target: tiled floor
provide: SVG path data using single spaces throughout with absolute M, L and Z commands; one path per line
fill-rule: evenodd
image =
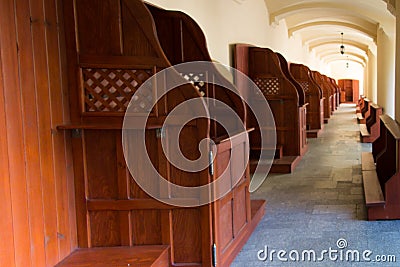
M 267 200 L 266 214 L 246 244 L 231 266 L 364 266 L 400 266 L 400 221 L 385 221 L 367 222 L 366 218 L 361 173 L 361 151 L 370 151 L 372 145 L 359 143 L 359 135 L 354 106 L 342 105 L 335 113 L 318 139 L 309 139 L 309 150 L 293 173 L 286 175 L 270 175 L 261 187 L 251 197 L 256 198 L 263 198 Z M 365 257 L 374 260 L 377 255 L 387 256 L 394 255 L 398 263 L 380 262 L 366 262 L 363 258 L 363 252 L 369 250 L 373 253 Z M 277 254 L 273 254 L 272 261 L 270 256 L 264 261 L 259 260 L 258 256 L 265 257 L 261 250 L 268 248 L 268 255 L 273 250 L 283 250 L 287 253 L 280 256 L 288 261 L 279 260 Z M 336 243 L 341 239 L 348 246 L 342 249 L 341 244 Z M 353 260 L 359 252 L 360 262 Z M 316 261 L 313 261 L 313 252 L 316 252 Z M 296 259 L 297 252 L 300 260 Z M 309 253 L 312 260 L 308 260 Z M 323 254 L 324 249 L 329 251 Z

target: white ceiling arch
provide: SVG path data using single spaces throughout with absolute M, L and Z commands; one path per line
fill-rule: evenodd
M 357 32 L 371 38 L 376 42 L 377 36 L 378 25 L 377 25 L 372 29 L 367 29 L 359 25 L 346 22 L 334 21 L 318 21 L 314 22 L 310 22 L 302 24 L 292 27 L 288 28 L 288 33 L 291 37 L 294 33 L 299 31 L 311 29 L 315 27 L 320 28 L 322 27 L 326 29 L 327 28 L 341 28 L 351 30 L 355 32 Z
M 296 35 L 302 40 L 304 45 L 308 46 L 309 50 L 315 52 L 315 55 L 325 61 L 340 60 L 339 47 L 342 41 L 340 33 L 344 32 L 343 44 L 346 46 L 346 55 L 351 59 L 365 66 L 368 59 L 368 52 L 376 53 L 376 46 L 377 36 L 379 29 L 383 29 L 387 34 L 393 34 L 395 31 L 394 24 L 395 18 L 388 9 L 389 5 L 395 6 L 395 0 L 324 0 L 305 0 L 301 1 L 295 0 L 265 0 L 270 17 L 270 23 L 279 23 L 279 21 L 284 20 L 287 27 L 289 36 Z
M 349 56 L 349 57 L 345 59 L 341 59 L 336 57 L 333 55 L 329 57 L 327 57 L 324 61 L 328 64 L 330 64 L 336 62 L 343 62 L 344 64 L 350 62 L 356 63 L 360 65 L 364 68 L 366 67 L 366 63 L 365 63 L 360 59 L 356 57 Z
M 308 43 L 309 50 L 311 51 L 316 48 L 321 46 L 330 45 L 332 44 L 337 46 L 338 47 L 342 44 L 341 40 L 336 37 L 334 38 L 326 38 L 313 40 Z M 349 46 L 355 47 L 363 51 L 368 51 L 368 45 L 367 45 L 363 43 L 351 40 L 347 40 L 343 41 L 343 43 L 344 47 Z

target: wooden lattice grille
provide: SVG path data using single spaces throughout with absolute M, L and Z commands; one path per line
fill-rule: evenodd
M 263 93 L 265 95 L 279 95 L 280 93 L 279 78 L 272 77 L 270 78 L 262 78 L 258 77 L 254 79 L 254 81 L 255 83 Z
M 89 68 L 82 68 L 82 72 L 84 92 L 84 108 L 85 112 L 125 112 L 130 101 L 137 90 L 152 74 L 152 69 L 111 69 Z M 132 101 L 132 105 L 136 112 L 146 112 L 150 111 L 152 107 L 153 93 L 151 90 L 145 91 L 141 91 L 141 95 L 135 95 Z
M 309 91 L 309 85 L 308 81 L 301 81 L 299 82 L 298 82 L 304 91 L 305 92 Z
M 202 73 L 181 73 L 181 76 L 192 84 L 194 85 L 194 86 L 199 92 L 202 96 L 204 96 L 206 92 L 205 75 Z

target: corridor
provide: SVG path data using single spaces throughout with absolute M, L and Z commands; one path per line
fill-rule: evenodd
M 397 248 L 400 247 L 400 221 L 366 221 L 366 214 L 362 184 L 361 169 L 361 151 L 371 151 L 371 144 L 363 144 L 359 142 L 359 134 L 354 105 L 342 104 L 325 127 L 320 137 L 316 139 L 308 139 L 309 145 L 309 150 L 292 174 L 282 175 L 270 175 L 259 189 L 251 197 L 267 199 L 266 214 L 234 262 L 232 266 L 339 266 L 399 266 L 399 263 L 376 262 L 381 259 L 389 261 L 392 255 L 400 262 L 400 255 Z M 357 250 L 360 254 L 360 262 L 352 261 L 351 251 Z M 315 262 L 312 253 L 308 261 L 309 250 L 316 251 Z M 282 260 L 277 259 L 279 250 L 286 251 L 281 256 Z M 364 251 L 367 257 L 371 262 L 366 262 L 363 258 Z M 296 252 L 289 253 L 293 250 L 299 252 L 299 260 L 296 259 Z M 277 251 L 271 261 L 271 250 Z M 306 249 L 305 257 L 302 261 L 302 253 Z M 265 253 L 266 247 L 268 252 L 267 259 Z M 264 260 L 258 260 L 258 255 Z M 332 254 L 328 255 L 331 247 Z M 329 251 L 324 254 L 324 250 Z

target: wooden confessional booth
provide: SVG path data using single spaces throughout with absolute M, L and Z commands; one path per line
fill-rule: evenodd
M 139 111 L 150 112 L 145 132 L 147 150 L 154 167 L 167 181 L 184 186 L 197 186 L 207 184 L 217 179 L 225 169 L 233 176 L 237 170 L 237 166 L 244 166 L 246 171 L 237 183 L 232 181 L 228 193 L 217 201 L 197 207 L 182 207 L 164 204 L 150 197 L 135 182 L 127 169 L 123 153 L 121 130 L 124 115 L 131 98 L 139 87 L 154 74 L 174 64 L 198 60 L 211 61 L 206 46 L 205 37 L 198 25 L 185 13 L 163 10 L 147 4 L 140 0 L 64 0 L 63 4 L 66 32 L 70 89 L 71 122 L 58 128 L 71 131 L 73 138 L 73 145 L 78 237 L 79 248 L 112 247 L 120 248 L 127 247 L 161 245 L 169 246 L 170 266 L 214 266 L 216 261 L 219 266 L 228 266 L 240 250 L 263 215 L 266 201 L 250 201 L 249 185 L 250 179 L 246 148 L 248 130 L 242 130 L 232 137 L 227 137 L 225 130 L 212 120 L 203 118 L 194 119 L 185 125 L 179 135 L 179 146 L 186 157 L 193 160 L 199 157 L 198 143 L 205 138 L 210 138 L 216 143 L 217 151 L 212 167 L 198 172 L 188 172 L 178 169 L 168 161 L 161 147 L 161 138 L 167 139 L 178 130 L 178 125 L 162 124 L 173 108 L 187 100 L 204 96 L 217 99 L 233 108 L 244 124 L 246 120 L 245 105 L 239 96 L 221 86 L 192 80 L 194 85 L 187 83 L 169 92 L 152 107 L 150 103 L 165 85 L 156 85 L 133 100 L 131 105 L 136 105 Z M 215 69 L 206 73 L 187 73 L 186 77 L 203 77 L 207 75 L 223 84 L 229 82 Z M 143 169 L 143 174 L 148 166 L 141 165 L 139 161 L 137 168 Z M 213 102 L 203 102 L 205 107 L 212 108 Z M 166 198 L 173 198 L 167 187 Z
M 249 76 L 258 87 L 269 104 L 275 120 L 277 143 L 275 151 L 275 159 L 271 168 L 271 172 L 276 173 L 291 173 L 297 165 L 308 148 L 306 136 L 306 109 L 304 92 L 300 86 L 296 87 L 287 77 L 283 68 L 287 68 L 286 72 L 289 74 L 286 60 L 283 57 L 279 58 L 278 54 L 267 48 L 256 47 L 248 44 L 235 44 L 234 51 L 234 66 L 240 71 Z M 260 149 L 258 137 L 253 134 L 250 138 L 251 154 L 257 156 Z M 251 127 L 257 127 L 254 123 Z
M 306 97 L 306 102 L 310 104 L 307 107 L 307 121 L 307 138 L 317 138 L 324 125 L 324 99 L 320 88 L 315 82 L 311 76 L 311 71 L 306 65 L 290 63 L 290 71 L 293 76 L 297 82 L 301 85 L 305 93 Z
M 322 75 L 317 71 L 312 71 L 312 76 L 314 80 L 318 85 L 321 89 L 324 99 L 324 123 L 328 123 L 329 120 L 331 116 L 332 110 L 332 97 L 333 99 L 331 88 L 328 87 Z

